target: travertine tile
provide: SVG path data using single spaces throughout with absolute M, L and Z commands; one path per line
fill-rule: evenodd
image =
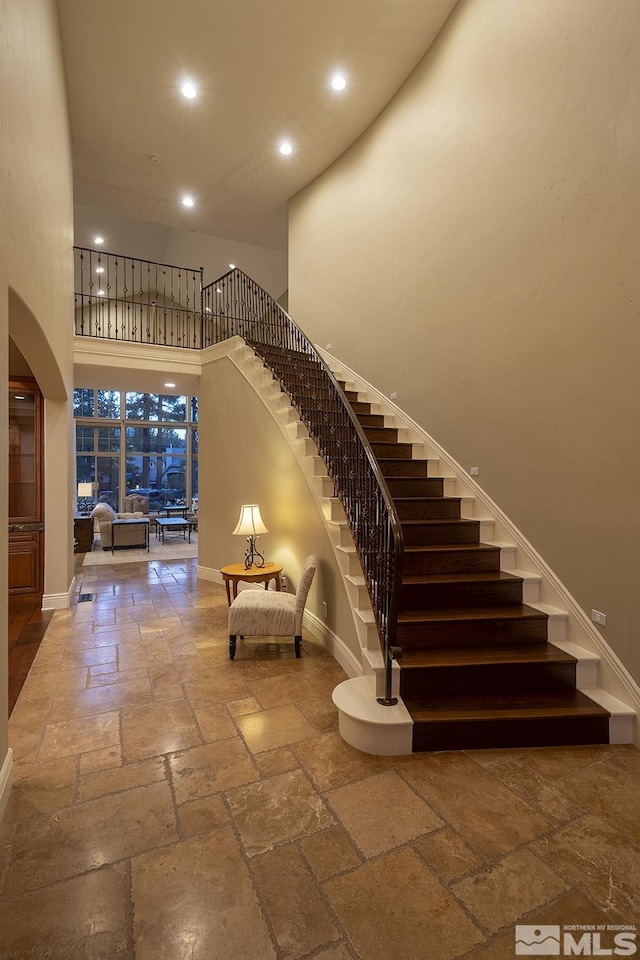
M 43 761 L 78 754 L 119 744 L 120 740 L 119 716 L 116 710 L 87 717 L 49 724 L 45 729 L 38 757 Z
M 372 857 L 389 850 L 421 835 L 443 826 L 443 821 L 417 796 L 397 773 L 390 771 L 328 792 L 327 799 L 331 808 L 350 834 L 356 844 L 366 857 Z M 382 818 L 372 818 L 371 809 L 389 811 L 389 816 Z
M 65 808 L 47 816 L 20 822 L 14 840 L 14 853 L 8 868 L 4 896 L 9 892 L 14 896 L 137 854 L 178 839 L 169 787 L 166 783 L 157 783 Z
M 314 954 L 314 960 L 352 960 L 352 956 L 344 942 L 339 942 L 322 949 L 318 952 Z
M 561 780 L 558 785 L 566 794 L 575 798 L 582 806 L 598 816 L 604 816 L 608 823 L 623 831 L 640 847 L 640 778 L 607 760 L 589 766 Z
M 80 776 L 85 776 L 99 771 L 113 768 L 118 766 L 122 763 L 121 750 L 121 745 L 118 743 L 105 748 L 88 752 L 81 755 L 79 759 L 79 770 Z
M 214 673 L 196 680 L 186 682 L 185 688 L 188 697 L 193 706 L 217 703 L 225 703 L 247 697 L 250 693 L 249 688 L 240 674 L 235 671 L 231 671 L 226 666 Z
M 456 883 L 452 888 L 457 897 L 466 905 L 472 915 L 486 928 L 493 933 L 505 926 L 514 923 L 522 916 L 554 899 L 567 890 L 567 884 L 529 850 L 521 849 L 510 854 L 500 861 Z
M 46 889 L 0 903 L 0 956 L 5 960 L 40 960 L 45 958 L 81 958 L 88 960 L 131 960 L 127 934 L 127 911 L 128 887 L 125 869 L 121 865 L 105 869 L 96 870 Z
M 185 749 L 201 743 L 201 738 L 192 711 L 184 700 L 166 700 L 122 711 L 123 756 L 126 761 L 133 761 Z
M 238 717 L 236 723 L 244 739 L 252 753 L 259 753 L 296 742 L 303 739 L 316 736 L 316 732 L 294 705 L 285 705 L 261 712 Z
M 58 694 L 54 696 L 49 718 L 50 724 L 117 710 L 125 707 L 148 703 L 151 699 L 151 687 L 146 678 L 90 688 L 65 694 Z
M 553 903 L 533 910 L 524 921 L 527 925 L 544 925 L 553 924 L 563 926 L 613 924 L 623 919 L 612 913 L 605 913 L 597 907 L 592 902 L 577 891 L 573 891 L 559 898 Z M 491 938 L 487 944 L 478 947 L 465 956 L 465 960 L 514 960 L 515 952 L 515 923 L 503 933 Z M 603 938 L 602 945 L 605 949 L 607 945 Z M 580 933 L 574 935 L 579 939 Z
M 169 762 L 177 803 L 181 804 L 197 798 L 221 792 L 259 779 L 259 775 L 244 744 L 237 737 L 183 751 L 170 757 Z
M 95 671 L 91 670 L 89 681 L 89 686 L 92 687 L 102 686 L 115 683 L 124 683 L 136 680 L 148 680 L 146 668 L 138 668 L 130 670 L 119 670 L 117 664 L 112 665 L 114 669 L 109 671 L 102 668 L 109 665 L 100 665 Z
M 213 742 L 237 736 L 237 731 L 224 704 L 208 704 L 193 709 L 195 717 L 205 742 Z
M 401 766 L 403 761 L 396 757 L 381 757 L 364 754 L 347 744 L 338 733 L 330 733 L 295 744 L 292 748 L 294 754 L 321 791 L 327 791 L 357 780 L 361 780 L 395 766 Z
M 45 763 L 23 764 L 15 763 L 13 773 L 13 783 L 3 818 L 8 822 L 21 819 L 37 814 L 49 812 L 71 804 L 73 800 L 76 777 L 76 762 L 74 757 L 67 757 Z
M 154 758 L 148 760 L 117 767 L 113 769 L 95 773 L 82 778 L 79 787 L 79 800 L 84 801 L 129 789 L 165 780 L 165 770 L 162 758 Z
M 501 783 L 490 773 L 464 754 L 442 753 L 417 758 L 403 770 L 403 776 L 434 809 L 440 813 L 480 855 L 492 859 L 549 830 L 551 825 L 548 821 Z
M 516 793 L 525 801 L 536 806 L 543 815 L 553 823 L 565 822 L 585 813 L 585 807 L 573 801 L 579 797 L 560 782 L 556 785 L 539 776 L 529 767 L 517 762 L 506 762 L 492 768 L 493 775 Z
M 56 693 L 81 690 L 87 686 L 88 676 L 88 669 L 85 665 L 64 667 L 56 670 L 55 675 L 56 679 L 55 686 Z M 24 688 L 28 696 L 36 697 L 48 695 L 51 691 L 51 679 L 47 670 L 40 670 L 36 661 L 26 680 Z
M 211 960 L 214 955 L 225 960 L 275 960 L 276 953 L 260 909 L 249 873 L 231 828 L 225 826 L 206 836 L 190 839 L 175 846 L 136 858 L 132 865 L 132 893 L 134 909 L 135 960 Z M 163 910 L 158 909 L 158 891 L 162 891 Z
M 479 867 L 481 863 L 480 858 L 473 851 L 449 825 L 444 829 L 415 839 L 414 845 L 437 875 L 443 880 L 448 883 Z
M 337 940 L 339 935 L 319 891 L 297 849 L 292 844 L 266 853 L 254 861 L 253 868 L 257 883 L 283 957 L 289 960 L 296 960 L 322 945 Z
M 319 795 L 315 792 L 302 772 L 297 770 L 230 791 L 227 797 L 232 816 L 238 828 L 247 854 L 252 857 L 272 849 L 281 843 L 299 838 L 332 825 L 333 819 Z
M 317 729 L 319 733 L 326 733 L 337 731 L 339 727 L 339 715 L 330 698 L 324 697 L 307 700 L 298 701 L 297 705 L 303 714 L 313 725 Z
M 258 712 L 262 709 L 260 705 L 254 697 L 247 697 L 242 699 L 230 702 L 226 704 L 227 709 L 232 717 L 237 717 L 252 713 Z
M 618 910 L 622 916 L 636 919 L 640 914 L 640 849 L 623 834 L 601 818 L 589 816 L 562 827 L 551 836 L 532 843 L 530 848 L 559 875 L 585 893 L 604 910 Z
M 209 833 L 213 830 L 230 822 L 228 812 L 220 795 L 211 795 L 184 803 L 178 809 L 178 817 L 182 833 L 186 837 Z
M 361 864 L 361 858 L 345 830 L 341 827 L 335 826 L 321 831 L 304 838 L 300 842 L 300 846 L 315 876 L 322 881 Z
M 299 763 L 288 747 L 281 747 L 271 751 L 256 755 L 255 762 L 263 777 L 269 777 L 295 769 L 299 767 Z
M 587 746 L 564 746 L 539 748 L 528 752 L 521 757 L 521 763 L 534 771 L 540 776 L 548 780 L 553 780 L 564 777 L 584 767 L 615 754 L 616 748 L 609 745 L 589 745 Z
M 369 960 L 427 960 L 452 960 L 463 955 L 485 938 L 459 905 L 444 889 L 414 851 L 404 847 L 368 862 L 349 873 L 325 883 L 324 888 L 334 909 L 360 956 Z
M 252 694 L 260 703 L 265 710 L 277 706 L 294 703 L 300 700 L 309 700 L 314 698 L 317 694 L 304 675 L 283 674 L 275 677 L 259 680 L 247 680 L 247 684 Z

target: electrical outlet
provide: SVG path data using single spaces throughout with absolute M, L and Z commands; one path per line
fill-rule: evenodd
M 396 400 L 398 396 L 397 391 L 396 393 L 395 391 L 390 393 L 390 399 L 395 400 Z
M 323 601 L 322 606 L 323 616 L 325 620 L 328 619 L 328 607 L 327 603 Z
M 331 350 L 332 348 L 332 343 L 330 342 L 326 344 L 325 349 L 327 350 Z
M 473 476 L 478 476 L 479 474 L 479 467 L 473 465 L 470 469 L 470 475 Z
M 607 616 L 605 613 L 592 609 L 591 614 L 591 620 L 598 624 L 606 627 L 607 621 Z

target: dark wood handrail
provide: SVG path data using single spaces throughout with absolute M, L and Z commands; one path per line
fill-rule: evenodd
M 242 271 L 234 269 L 203 288 L 203 347 L 239 335 L 250 345 L 278 380 L 298 411 L 317 447 L 344 508 L 364 573 L 384 653 L 386 673 L 386 695 L 378 700 L 387 706 L 396 702 L 391 693 L 392 662 L 398 651 L 395 643 L 403 564 L 403 538 L 400 520 L 388 487 L 362 428 L 334 375 L 313 346 L 293 320 L 271 296 Z

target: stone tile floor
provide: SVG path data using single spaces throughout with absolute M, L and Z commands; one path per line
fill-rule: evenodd
M 0 959 L 5 960 L 256 960 L 312 958 L 319 960 L 436 960 L 514 957 L 514 924 L 640 924 L 640 753 L 633 747 L 592 747 L 482 751 L 383 758 L 360 754 L 341 741 L 330 692 L 345 674 L 310 635 L 305 635 L 302 660 L 296 661 L 290 641 L 244 641 L 233 664 L 227 658 L 225 588 L 195 579 L 195 560 L 77 568 L 78 592 L 94 592 L 94 600 L 55 613 L 10 720 L 10 742 L 15 752 L 14 785 L 0 829 Z

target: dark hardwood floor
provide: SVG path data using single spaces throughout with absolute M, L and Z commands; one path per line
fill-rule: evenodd
M 8 710 L 10 716 L 37 652 L 54 610 L 42 611 L 39 603 L 20 603 L 10 600 L 8 610 Z

